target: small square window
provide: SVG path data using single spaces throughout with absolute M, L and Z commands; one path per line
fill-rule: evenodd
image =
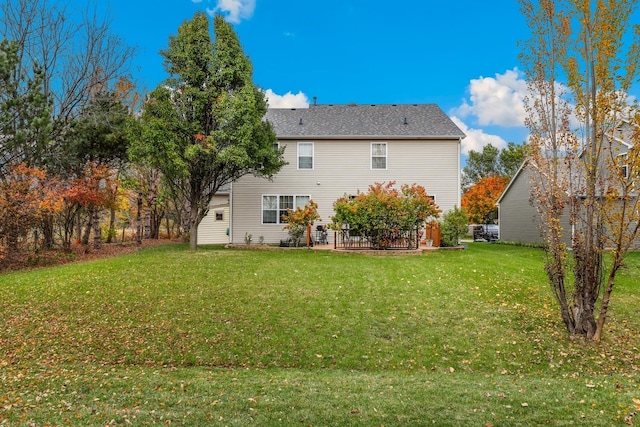
M 218 221 L 223 221 L 224 219 L 224 214 L 222 210 L 219 210 L 215 211 L 215 220 Z

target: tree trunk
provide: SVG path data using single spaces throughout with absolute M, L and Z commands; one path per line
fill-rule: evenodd
M 115 236 L 115 215 L 116 217 L 115 208 L 111 206 L 110 211 L 110 215 L 108 232 L 107 236 L 106 243 L 112 243 L 113 239 Z
M 54 223 L 52 215 L 46 215 L 42 221 L 43 239 L 43 243 L 42 245 L 43 249 L 48 250 L 53 248 L 54 244 Z
M 76 242 L 81 242 L 82 238 L 82 210 L 83 209 L 79 208 L 77 210 L 77 214 L 76 219 L 77 217 L 76 227 L 76 231 L 75 229 L 76 235 Z
M 84 233 L 82 234 L 81 243 L 83 245 L 88 245 L 91 231 L 93 224 L 93 209 L 89 209 L 87 217 L 87 220 L 84 227 Z
M 152 237 L 151 232 L 151 209 L 148 201 L 144 209 L 144 234 L 143 232 L 144 239 L 149 239 Z
M 136 226 L 136 240 L 138 245 L 141 245 L 142 241 L 142 221 L 141 217 L 142 203 L 142 197 L 141 193 L 138 193 L 137 203 Z
M 92 218 L 92 224 L 94 236 L 93 241 L 93 248 L 96 249 L 100 249 L 101 247 L 101 239 L 100 224 L 99 219 L 100 221 L 100 216 L 98 211 L 97 209 L 93 211 Z
M 150 238 L 155 239 L 159 239 L 159 233 L 162 221 L 164 215 L 164 211 L 158 209 L 154 209 L 151 216 L 150 221 Z
M 611 269 L 607 281 L 607 286 L 604 292 L 601 306 L 599 316 L 597 320 L 596 330 L 592 340 L 599 342 L 601 338 L 604 326 L 606 321 L 607 315 L 610 299 L 614 286 L 615 280 L 615 276 L 619 268 L 622 261 L 617 256 Z
M 190 244 L 190 250 L 195 251 L 197 250 L 197 241 L 198 223 L 197 219 L 198 213 L 196 208 L 190 210 L 189 216 Z
M 576 293 L 574 300 L 574 304 L 572 308 L 574 325 L 572 334 L 578 336 L 583 336 L 589 339 L 592 339 L 595 333 L 596 328 L 596 324 L 594 316 L 594 305 L 586 298 L 584 294 Z
M 169 215 L 165 215 L 165 222 L 167 233 L 168 238 L 171 239 L 172 233 L 172 228 L 170 222 Z

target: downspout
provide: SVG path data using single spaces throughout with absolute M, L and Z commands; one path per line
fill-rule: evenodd
M 230 245 L 233 241 L 233 237 L 232 239 L 233 233 L 233 182 L 230 183 L 229 196 L 229 236 L 228 236 Z
M 461 145 L 462 137 L 459 137 L 458 146 L 458 152 L 457 161 L 458 163 L 457 168 L 458 172 L 457 177 L 457 199 L 456 206 L 461 209 Z

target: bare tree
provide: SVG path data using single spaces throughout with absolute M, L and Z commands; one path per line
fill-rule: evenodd
M 80 11 L 71 10 L 68 4 L 46 0 L 7 0 L 0 5 L 3 18 L 0 24 L 0 37 L 16 42 L 18 46 L 20 67 L 16 76 L 18 81 L 27 82 L 36 69 L 42 73 L 44 92 L 51 97 L 51 112 L 53 124 L 51 140 L 56 141 L 63 137 L 70 123 L 87 103 L 94 92 L 112 87 L 120 77 L 126 74 L 136 49 L 126 45 L 123 39 L 113 34 L 110 29 L 111 22 L 108 17 L 102 18 L 98 15 L 97 6 L 90 4 Z
M 527 101 L 528 116 L 527 123 L 531 131 L 529 166 L 532 172 L 532 202 L 541 216 L 541 231 L 547 245 L 546 269 L 551 287 L 559 304 L 562 319 L 569 333 L 598 341 L 602 335 L 616 274 L 622 265 L 626 254 L 638 237 L 637 181 L 639 169 L 638 151 L 640 118 L 635 105 L 630 105 L 626 94 L 638 76 L 639 47 L 638 40 L 638 26 L 629 22 L 636 2 L 632 0 L 597 1 L 591 0 L 519 0 L 532 32 L 532 37 L 523 47 L 523 58 L 531 93 Z M 561 227 L 563 216 L 569 219 L 570 228 Z M 566 251 L 569 240 L 572 252 Z

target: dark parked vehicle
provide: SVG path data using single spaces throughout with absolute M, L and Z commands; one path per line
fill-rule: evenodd
M 488 242 L 496 242 L 499 238 L 499 230 L 498 225 L 494 224 L 481 224 L 473 226 L 473 238 L 474 242 L 481 242 L 479 241 Z

